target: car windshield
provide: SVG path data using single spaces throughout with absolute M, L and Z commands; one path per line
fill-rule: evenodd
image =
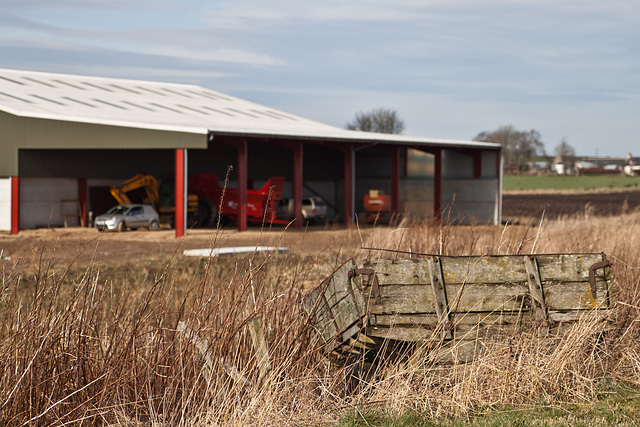
M 125 212 L 130 208 L 126 206 L 115 206 L 108 211 L 107 214 L 113 215 L 114 214 L 125 214 Z

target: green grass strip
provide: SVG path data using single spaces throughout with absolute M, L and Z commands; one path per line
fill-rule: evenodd
M 612 189 L 632 189 L 640 187 L 640 177 L 633 177 L 618 175 L 571 176 L 504 176 L 503 181 L 503 188 L 505 191 L 514 190 L 536 190 L 540 189 L 559 190 L 573 190 Z
M 571 426 L 591 426 L 595 427 L 620 426 L 634 426 L 640 418 L 640 391 L 634 388 L 622 386 L 614 386 L 603 389 L 592 401 L 577 403 L 542 403 L 520 408 L 506 408 L 481 410 L 469 415 L 435 420 L 426 413 L 411 410 L 399 416 L 389 415 L 382 410 L 370 409 L 361 410 L 351 409 L 341 419 L 338 424 L 341 427 L 375 426 L 380 427 L 405 427 L 414 426 L 429 427 L 433 426 L 452 427 L 472 426 L 477 427 L 546 426 L 550 427 Z

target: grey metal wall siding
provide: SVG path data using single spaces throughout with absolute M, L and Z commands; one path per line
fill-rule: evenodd
M 443 179 L 458 179 L 473 178 L 474 174 L 474 161 L 473 156 L 469 153 L 446 149 L 443 152 Z
M 164 149 L 187 148 L 207 148 L 207 136 L 202 134 L 194 134 L 171 131 L 163 131 L 92 124 L 20 117 L 0 112 L 0 177 L 14 176 L 18 175 L 18 149 Z
M 389 153 L 387 153 L 372 149 L 367 149 L 356 152 L 356 175 L 360 178 L 389 178 L 391 175 L 391 157 Z

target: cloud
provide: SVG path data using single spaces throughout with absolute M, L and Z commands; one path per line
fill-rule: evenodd
M 219 62 L 226 62 L 240 64 L 258 66 L 285 66 L 286 62 L 265 54 L 257 54 L 252 52 L 240 50 L 224 48 L 213 48 L 205 50 L 198 50 L 186 48 L 172 47 L 155 47 L 145 51 L 151 54 L 163 55 L 179 59 Z
M 256 2 L 252 0 L 240 0 L 205 12 L 204 20 L 216 28 L 257 28 L 263 28 L 270 25 L 278 25 L 283 23 L 328 22 L 348 21 L 355 22 L 373 22 L 417 20 L 429 11 L 415 4 L 407 4 L 401 5 L 391 2 L 353 0 L 348 2 L 333 0 L 318 2 L 304 2 L 288 0 L 278 0 L 267 2 Z
M 429 21 L 446 13 L 454 12 L 453 19 L 463 18 L 480 10 L 491 11 L 499 18 L 504 10 L 524 10 L 526 16 L 533 11 L 542 18 L 546 15 L 562 14 L 581 15 L 605 14 L 610 16 L 625 17 L 631 14 L 637 17 L 640 12 L 631 0 L 612 0 L 605 2 L 598 0 L 449 0 L 396 0 L 392 2 L 385 0 L 325 0 L 321 2 L 301 2 L 297 0 L 274 0 L 267 2 L 252 0 L 237 0 L 232 2 L 218 3 L 205 12 L 204 19 L 215 27 L 222 28 L 251 28 L 295 22 L 402 22 Z M 543 25 L 545 19 L 539 19 L 536 24 Z
M 640 8 L 635 0 L 383 0 L 324 0 L 318 3 L 295 0 L 117 0 L 98 2 L 94 0 L 1 0 L 0 5 L 0 44 L 4 67 L 170 81 L 198 84 L 308 117 L 341 126 L 357 111 L 382 106 L 396 109 L 406 118 L 411 134 L 468 139 L 480 131 L 511 123 L 522 128 L 536 127 L 544 134 L 551 132 L 578 142 L 581 120 L 594 136 L 599 132 L 591 123 L 598 114 L 610 121 L 605 129 L 638 129 L 627 118 L 637 116 L 640 56 L 636 46 L 640 35 Z M 609 113 L 629 110 L 625 115 Z
M 22 11 L 42 9 L 75 9 L 79 8 L 83 9 L 100 10 L 119 10 L 129 8 L 132 6 L 139 7 L 161 7 L 167 3 L 167 0 L 111 0 L 107 1 L 85 0 L 55 0 L 55 2 L 48 0 L 3 0 L 0 4 L 0 10 L 15 10 Z
M 254 52 L 250 46 L 244 46 L 239 40 L 236 47 L 214 31 L 205 29 L 183 28 L 157 28 L 120 31 L 93 29 L 74 29 L 44 24 L 27 19 L 17 18 L 12 19 L 0 16 L 0 24 L 5 30 L 0 29 L 0 37 L 4 36 L 3 44 L 24 45 L 35 47 L 66 50 L 103 49 L 125 53 L 162 56 L 178 61 L 198 61 L 231 63 L 261 67 L 286 65 L 286 61 L 266 53 Z
M 192 64 L 186 64 L 184 60 L 178 60 L 148 53 L 135 53 L 118 50 L 105 49 L 74 43 L 55 41 L 0 39 L 0 47 L 3 53 L 3 67 L 39 71 L 148 80 L 166 81 L 197 84 L 236 77 L 237 73 L 232 70 L 202 65 L 198 68 Z

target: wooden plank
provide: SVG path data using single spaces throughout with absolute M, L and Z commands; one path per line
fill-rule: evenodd
M 441 336 L 435 333 L 438 320 L 436 314 L 423 314 L 421 315 L 380 315 L 372 316 L 372 321 L 365 331 L 370 336 L 376 338 L 411 341 L 438 341 Z M 457 314 L 453 319 L 455 331 L 455 340 L 467 340 L 484 339 L 508 332 L 512 333 L 517 328 L 527 324 L 532 319 L 529 313 L 498 314 L 484 313 Z M 569 312 L 549 312 L 549 320 L 559 323 L 573 323 L 583 318 L 598 320 L 603 320 L 610 316 L 610 312 L 606 310 L 574 310 Z
M 452 339 L 453 337 L 452 333 L 449 329 L 450 321 L 449 309 L 447 299 L 446 290 L 443 278 L 442 271 L 439 259 L 437 257 L 433 257 L 427 260 L 429 268 L 431 283 L 431 288 L 433 293 L 436 311 L 439 322 L 445 329 L 444 336 L 445 339 Z
M 526 282 L 528 275 L 521 256 L 486 256 L 482 257 L 439 257 L 442 264 L 443 277 L 445 284 L 480 283 L 497 283 Z M 536 255 L 541 281 L 557 280 L 562 281 L 587 281 L 590 266 L 605 259 L 603 254 L 569 254 L 567 255 Z M 383 259 L 374 264 L 368 264 L 377 271 L 380 285 L 403 284 L 407 286 L 429 284 L 430 280 L 428 266 L 428 259 L 417 259 Z
M 314 316 L 311 323 L 321 337 L 324 343 L 331 341 L 335 337 L 336 333 L 336 328 L 333 317 L 330 316 L 328 311 L 324 310 L 322 311 L 317 311 Z M 339 326 L 337 329 L 339 330 Z
M 349 260 L 344 264 L 330 276 L 326 289 L 324 293 L 330 307 L 335 306 L 340 301 L 348 295 L 348 274 L 350 270 L 356 268 L 356 264 L 354 260 Z
M 374 314 L 391 313 L 435 313 L 435 302 L 429 285 L 417 286 L 394 285 L 380 286 L 381 304 L 375 304 L 372 294 L 366 301 L 367 310 Z M 371 294 L 371 288 L 366 286 L 363 293 L 367 296 Z
M 423 328 L 411 326 L 398 326 L 392 327 L 370 326 L 366 328 L 366 335 L 376 338 L 399 340 L 412 342 L 423 341 L 443 341 L 442 329 L 437 329 Z M 456 324 L 454 329 L 455 341 L 468 340 L 484 339 L 506 333 L 513 333 L 522 327 L 521 322 L 516 322 L 509 324 Z
M 421 285 L 430 284 L 429 269 L 424 259 L 382 259 L 375 263 L 364 262 L 365 267 L 373 268 L 376 272 L 380 286 L 387 284 Z
M 542 285 L 537 261 L 535 256 L 524 256 L 523 258 L 527 275 L 529 290 L 536 315 L 535 316 L 537 321 L 543 321 L 547 320 L 547 309 L 544 297 Z
M 383 338 L 401 339 L 400 335 L 405 334 L 411 336 L 422 335 L 429 336 L 428 332 L 433 332 L 438 322 L 437 315 L 431 314 L 397 315 L 377 315 L 371 316 L 370 326 L 366 330 L 372 336 Z M 475 339 L 475 334 L 470 338 L 464 335 L 474 330 L 475 326 L 479 325 L 480 329 L 497 331 L 508 330 L 518 324 L 524 324 L 533 319 L 528 312 L 518 313 L 514 312 L 510 314 L 506 313 L 499 314 L 489 313 L 466 313 L 453 315 L 452 321 L 456 329 L 456 339 Z M 606 310 L 573 310 L 571 311 L 549 311 L 549 320 L 556 323 L 572 323 L 585 317 L 590 318 L 604 319 L 610 316 L 610 312 Z M 388 330 L 401 332 L 393 334 Z M 402 332 L 403 328 L 408 332 Z
M 403 327 L 401 326 L 392 328 L 375 326 L 370 326 L 366 328 L 365 332 L 368 336 L 376 338 L 399 340 L 412 342 L 423 341 L 434 341 L 438 342 L 443 340 L 441 330 L 437 331 L 433 329 L 429 329 L 412 327 Z
M 439 335 L 434 335 L 437 325 L 437 317 L 432 314 L 400 316 L 399 315 L 389 316 L 383 315 L 373 316 L 371 324 L 366 330 L 367 335 L 379 338 L 412 341 L 417 341 L 438 339 Z M 478 313 L 469 313 L 452 315 L 452 321 L 455 332 L 455 340 L 463 340 L 483 338 L 501 333 L 512 331 L 531 319 L 530 312 L 520 313 L 515 312 L 510 314 Z
M 314 308 L 317 309 L 321 309 L 316 303 L 320 294 L 324 293 L 326 299 L 330 307 L 332 307 L 345 297 L 348 293 L 347 283 L 349 270 L 356 268 L 356 264 L 354 260 L 349 260 L 333 272 L 331 276 L 324 280 L 321 285 L 313 289 L 311 293 L 304 299 L 303 304 L 306 311 L 310 314 Z
M 452 322 L 457 325 L 461 324 L 472 325 L 477 323 L 506 325 L 515 323 L 521 320 L 526 320 L 530 318 L 529 313 L 466 313 L 452 314 Z M 372 315 L 369 324 L 373 326 L 388 327 L 400 326 L 429 327 L 433 327 L 438 321 L 438 316 L 432 313 L 427 314 L 397 315 Z
M 447 285 L 453 284 L 474 283 L 499 283 L 522 282 L 526 281 L 526 272 L 520 257 L 507 256 L 503 257 L 491 257 L 441 257 L 444 280 Z
M 436 312 L 440 321 L 443 322 L 449 321 L 447 297 L 439 259 L 437 257 L 433 257 L 426 260 L 429 267 L 431 287 L 434 298 Z
M 303 308 L 307 314 L 312 315 L 317 308 L 318 298 L 323 289 L 322 284 L 312 290 L 307 296 L 303 298 L 302 304 Z
M 303 301 L 303 306 L 306 312 L 311 315 L 314 310 L 325 310 L 320 305 L 321 300 L 318 300 L 320 294 L 324 294 L 330 308 L 346 296 L 347 292 L 346 286 L 347 274 L 350 269 L 355 267 L 355 261 L 349 260 L 333 272 L 331 276 L 324 280 L 320 285 L 313 289 Z
M 319 286 L 313 290 L 303 302 L 304 309 L 312 316 L 314 326 L 325 343 L 329 342 L 339 335 L 341 342 L 349 338 L 348 334 L 354 331 L 356 334 L 360 327 L 355 328 L 351 327 L 360 320 L 359 314 L 364 316 L 364 299 L 360 291 L 355 286 L 352 293 L 349 287 L 349 271 L 356 268 L 354 260 L 349 260 L 339 268 Z M 326 304 L 322 297 L 326 298 Z
M 522 284 L 503 284 L 499 285 L 485 284 L 463 285 L 447 285 L 447 293 L 451 302 L 449 309 L 453 312 L 468 312 L 519 311 L 530 304 L 525 300 L 528 295 L 528 289 Z M 368 309 L 374 314 L 417 313 L 436 313 L 434 296 L 430 285 L 420 286 L 388 285 L 380 288 L 381 298 L 381 304 L 373 304 L 373 299 L 368 299 Z M 367 287 L 364 294 L 368 294 Z
M 483 257 L 440 257 L 445 284 L 480 283 L 496 283 L 527 282 L 527 273 L 521 256 L 485 256 Z M 566 255 L 536 255 L 540 273 L 541 281 L 555 280 L 564 281 L 587 281 L 590 266 L 605 259 L 602 254 L 570 254 Z M 381 286 L 392 284 L 419 285 L 430 283 L 426 259 L 396 259 L 392 260 L 382 259 L 372 266 L 379 273 L 378 277 Z
M 560 255 L 536 255 L 538 262 L 540 272 L 541 280 L 546 281 L 550 280 L 576 282 L 581 281 L 588 281 L 589 271 L 590 267 L 594 264 L 604 261 L 607 258 L 602 254 L 564 254 Z
M 609 308 L 608 289 L 608 283 L 601 279 L 596 281 L 596 292 L 597 298 L 593 298 L 589 282 L 561 282 L 563 283 L 553 282 L 544 284 L 544 296 L 548 310 L 579 310 L 601 308 Z
M 470 312 L 517 311 L 530 309 L 529 286 L 525 283 L 446 285 L 450 311 L 460 313 Z M 418 313 L 436 313 L 435 299 L 430 285 L 416 286 L 392 285 L 380 286 L 381 304 L 373 304 L 373 298 L 367 299 L 368 310 L 373 314 Z M 592 298 L 589 282 L 555 282 L 543 283 L 544 289 L 544 299 L 547 310 L 564 310 L 602 308 L 608 307 L 608 283 L 601 279 L 596 282 L 597 296 L 596 300 Z M 364 294 L 370 294 L 370 289 L 365 287 Z
M 554 322 L 563 323 L 573 323 L 581 319 L 585 318 L 589 318 L 592 316 L 599 319 L 603 319 L 607 318 L 611 316 L 611 311 L 604 309 L 602 310 L 583 310 L 561 311 L 549 311 L 549 319 Z
M 315 328 L 319 331 L 326 342 L 334 338 L 339 333 L 345 330 L 358 321 L 354 304 L 350 297 L 345 297 L 329 310 L 317 310 L 314 318 Z
M 425 313 L 421 314 L 387 314 L 371 315 L 369 321 L 369 325 L 376 326 L 384 326 L 388 327 L 399 326 L 415 326 L 419 327 L 429 325 L 435 325 L 438 321 L 438 316 L 434 313 Z

